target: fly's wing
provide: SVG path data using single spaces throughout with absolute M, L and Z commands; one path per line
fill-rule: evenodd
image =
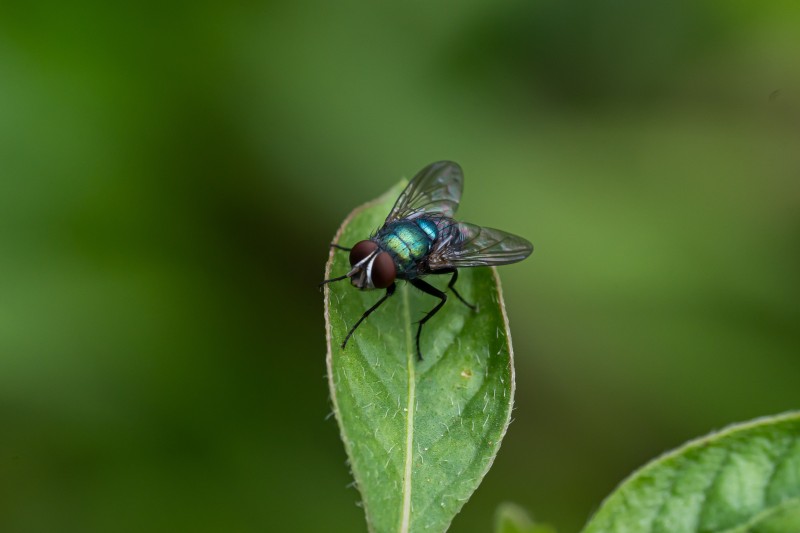
M 428 261 L 429 268 L 433 271 L 446 268 L 455 267 L 497 266 L 521 261 L 530 255 L 533 250 L 533 245 L 524 238 L 499 230 L 466 223 L 456 223 L 450 230 L 450 238 L 443 239 L 440 245 L 432 251 Z
M 411 181 L 399 197 L 387 218 L 385 223 L 404 218 L 412 218 L 416 215 L 424 213 L 430 214 L 437 213 L 449 218 L 453 216 L 458 207 L 463 189 L 463 175 L 461 167 L 456 162 L 446 161 L 441 161 L 430 164 L 420 171 Z

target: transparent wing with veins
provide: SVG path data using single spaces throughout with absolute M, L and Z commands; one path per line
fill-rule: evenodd
M 463 188 L 463 173 L 461 168 L 457 163 L 449 161 L 440 161 L 428 165 L 415 176 L 398 198 L 394 206 L 386 219 L 386 223 L 405 218 L 413 218 L 422 214 L 439 214 L 450 219 L 455 213 L 459 204 Z
M 478 226 L 473 224 L 453 221 L 452 225 L 448 227 L 448 236 L 441 240 L 431 253 L 428 259 L 428 264 L 431 271 L 455 267 L 498 266 L 518 262 L 529 256 L 533 250 L 533 245 L 524 238 L 500 230 Z

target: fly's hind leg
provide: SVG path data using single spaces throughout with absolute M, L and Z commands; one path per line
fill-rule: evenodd
M 470 308 L 474 311 L 478 311 L 476 305 L 471 304 L 464 299 L 458 292 L 455 288 L 455 284 L 458 278 L 458 270 L 455 268 L 449 268 L 431 272 L 434 274 L 443 274 L 452 273 L 452 276 L 448 284 L 448 289 L 452 291 L 461 302 Z
M 411 279 L 410 282 L 413 286 L 430 295 L 440 298 L 440 302 L 430 311 L 426 315 L 419 323 L 416 338 L 416 343 L 418 360 L 422 360 L 420 345 L 420 338 L 423 325 L 439 311 L 445 303 L 447 299 L 446 294 L 421 279 Z

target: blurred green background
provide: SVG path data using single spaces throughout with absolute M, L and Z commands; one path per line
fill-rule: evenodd
M 451 528 L 457 532 L 486 532 L 497 504 L 512 499 L 565 532 L 576 531 L 624 475 L 659 453 L 728 423 L 799 407 L 800 373 L 800 5 L 796 2 L 502 0 L 494 2 L 250 2 L 182 5 L 4 2 L 0 8 L 0 531 L 361 531 L 365 529 L 328 401 L 320 282 L 329 240 L 348 211 L 437 159 L 461 162 L 467 178 L 460 218 L 522 234 L 537 246 L 531 260 L 501 270 L 518 360 L 515 418 L 494 467 Z

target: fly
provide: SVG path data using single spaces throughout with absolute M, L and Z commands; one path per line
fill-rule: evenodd
M 456 162 L 440 161 L 428 165 L 414 177 L 399 197 L 384 223 L 369 239 L 360 241 L 350 248 L 332 244 L 334 248 L 349 252 L 351 270 L 344 276 L 323 281 L 321 285 L 350 278 L 351 284 L 361 290 L 385 289 L 385 293 L 373 306 L 366 310 L 349 331 L 342 343 L 342 349 L 361 323 L 395 293 L 397 280 L 405 280 L 420 290 L 440 300 L 418 324 L 416 339 L 417 358 L 421 361 L 420 338 L 423 325 L 441 309 L 447 300 L 447 295 L 422 279 L 426 275 L 452 274 L 447 287 L 459 300 L 472 309 L 477 308 L 465 300 L 454 287 L 458 278 L 458 268 L 505 265 L 523 260 L 533 252 L 533 245 L 526 239 L 503 231 L 454 220 L 463 190 L 463 171 Z

